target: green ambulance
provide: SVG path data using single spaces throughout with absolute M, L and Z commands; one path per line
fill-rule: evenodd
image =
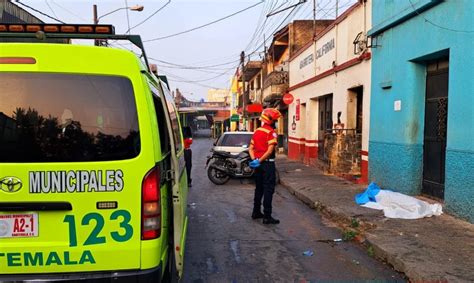
M 139 36 L 115 35 L 113 27 L 106 25 L 54 25 L 0 24 L 0 41 L 39 41 L 27 43 L 0 42 L 0 281 L 27 281 L 160 282 L 164 280 L 177 280 L 182 276 L 186 234 L 188 219 L 186 207 L 188 190 L 181 131 L 179 117 L 167 84 L 150 72 L 143 45 Z M 100 43 L 115 40 L 129 40 L 144 53 L 141 59 L 129 51 L 101 46 L 49 43 L 47 39 L 60 40 L 71 43 L 71 39 L 94 39 Z

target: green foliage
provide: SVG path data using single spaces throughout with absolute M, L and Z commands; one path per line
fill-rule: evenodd
M 357 232 L 348 230 L 347 230 L 343 232 L 343 236 L 342 237 L 344 241 L 350 241 L 354 239 L 357 235 Z
M 374 249 L 372 245 L 369 245 L 367 249 L 367 253 L 370 257 L 374 257 Z
M 359 221 L 355 218 L 353 218 L 351 219 L 351 223 L 350 227 L 353 228 L 358 228 L 360 225 Z

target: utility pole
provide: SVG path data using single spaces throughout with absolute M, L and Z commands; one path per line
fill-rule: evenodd
M 313 0 L 313 41 L 316 37 L 316 0 Z
M 242 107 L 243 119 L 244 129 L 246 129 L 246 108 L 245 110 L 246 102 L 246 97 L 245 78 L 245 64 L 244 66 L 245 60 L 245 53 L 243 50 L 240 55 L 240 57 L 242 72 L 241 76 L 242 80 L 242 89 L 243 93 L 242 100 Z
M 98 23 L 98 17 L 97 6 L 95 3 L 93 6 L 93 19 L 94 25 L 97 25 Z M 98 40 L 96 38 L 94 41 L 94 45 L 97 46 L 99 46 L 100 45 Z

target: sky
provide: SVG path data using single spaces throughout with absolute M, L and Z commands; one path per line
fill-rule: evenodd
M 65 23 L 93 23 L 93 3 L 98 5 L 99 24 L 114 24 L 116 34 L 124 34 L 131 27 L 130 34 L 139 34 L 144 42 L 149 63 L 157 64 L 158 73 L 168 76 L 171 89 L 179 89 L 187 99 L 194 101 L 207 98 L 207 91 L 211 88 L 230 88 L 230 81 L 239 64 L 241 51 L 245 51 L 246 60 L 260 60 L 264 50 L 264 40 L 267 47 L 271 44 L 271 35 L 292 21 L 298 19 L 313 19 L 313 4 L 316 2 L 317 19 L 335 18 L 337 2 L 339 15 L 357 0 L 309 0 L 299 5 L 268 17 L 269 13 L 276 12 L 296 4 L 302 0 L 190 0 L 102 0 L 98 1 L 80 0 L 20 0 L 19 3 L 23 3 Z M 47 23 L 57 22 L 27 7 L 17 4 Z M 112 42 L 113 47 L 135 50 L 125 42 Z M 140 12 L 120 8 L 129 7 L 142 4 L 145 8 Z M 210 23 L 210 25 L 180 34 L 176 34 Z M 119 10 L 107 15 L 106 14 L 117 9 Z M 211 23 L 228 16 L 228 18 Z

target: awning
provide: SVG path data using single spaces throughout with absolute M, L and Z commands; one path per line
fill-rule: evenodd
M 245 106 L 246 112 L 249 113 L 261 113 L 263 111 L 263 107 L 262 104 L 258 103 L 252 103 L 254 104 L 249 104 Z M 242 113 L 242 107 L 240 107 L 237 112 L 240 113 Z
M 282 100 L 283 94 L 276 93 L 266 96 L 263 100 L 263 104 L 267 107 L 275 108 L 279 106 L 279 105 Z

